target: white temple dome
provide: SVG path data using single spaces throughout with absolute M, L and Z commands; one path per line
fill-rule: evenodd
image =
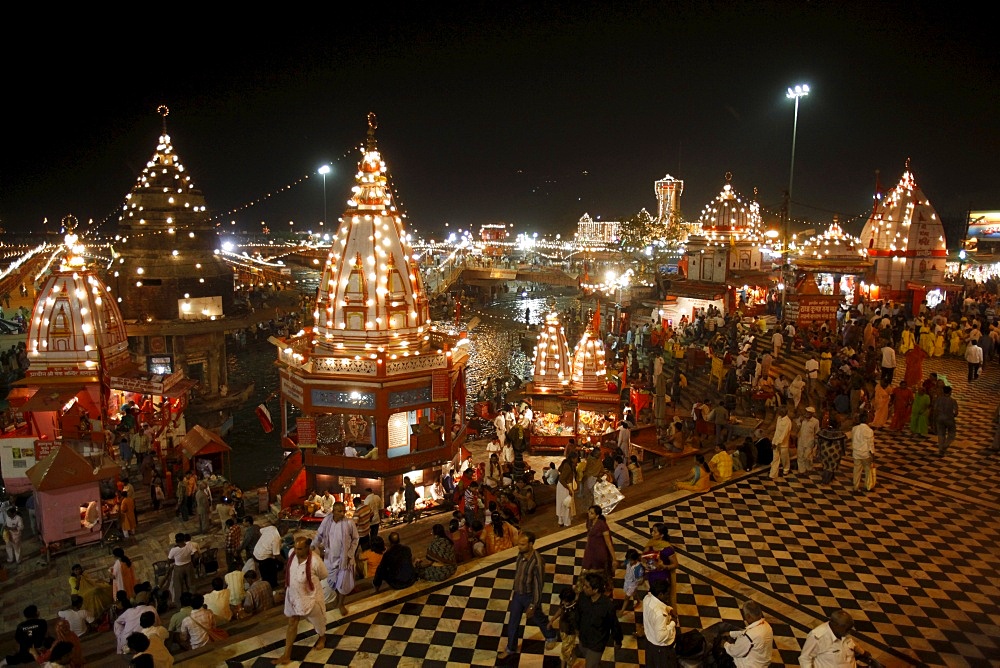
M 94 376 L 102 369 L 109 372 L 129 362 L 128 341 L 125 326 L 115 300 L 97 274 L 85 266 L 75 230 L 77 222 L 73 215 L 63 217 L 62 225 L 66 230 L 66 253 L 62 266 L 49 276 L 36 297 L 28 330 L 27 343 L 30 365 L 27 376 Z
M 389 184 L 387 167 L 378 151 L 375 139 L 376 122 L 374 114 L 368 114 L 368 137 L 347 209 L 344 213 L 320 280 L 313 329 L 317 345 L 333 348 L 367 349 L 380 347 L 394 352 L 412 350 L 421 345 L 428 329 L 429 308 L 421 277 L 400 214 L 395 205 Z

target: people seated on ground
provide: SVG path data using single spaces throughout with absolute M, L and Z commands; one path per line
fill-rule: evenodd
M 467 525 L 470 546 L 473 558 L 480 558 L 486 556 L 487 550 L 483 536 L 484 526 L 482 522 L 478 520 L 474 520 L 471 524 Z
M 139 663 L 135 660 L 146 655 L 150 656 L 152 668 L 171 668 L 174 663 L 174 658 L 161 640 L 155 637 L 150 637 L 142 633 L 137 632 L 130 635 L 127 639 L 127 646 L 133 657 L 132 665 Z
M 140 615 L 140 622 L 141 632 L 148 637 L 156 637 L 161 640 L 164 644 L 169 640 L 170 635 L 167 629 L 161 625 L 159 620 L 156 614 L 147 610 Z
M 519 532 L 508 519 L 508 516 L 495 505 L 491 503 L 491 522 L 482 530 L 482 538 L 486 548 L 486 554 L 490 555 L 514 547 Z
M 403 487 L 400 487 L 392 496 L 390 501 L 389 508 L 392 514 L 393 518 L 401 518 L 404 516 L 406 508 L 405 495 L 405 491 Z
M 513 496 L 524 513 L 533 514 L 537 507 L 534 495 L 533 486 L 522 480 L 516 482 L 512 491 Z
M 112 590 L 109 584 L 96 582 L 84 573 L 83 567 L 79 564 L 72 565 L 69 579 L 70 595 L 80 595 L 83 600 L 83 608 L 95 619 L 100 619 L 111 605 L 113 600 Z
M 445 493 L 442 482 L 439 479 L 430 486 L 430 498 L 437 504 L 439 504 L 445 500 Z
M 385 540 L 378 535 L 370 540 L 368 548 L 361 551 L 360 558 L 363 564 L 365 578 L 373 577 L 381 561 L 386 550 Z
M 204 598 L 200 593 L 192 596 L 192 611 L 181 624 L 181 635 L 186 640 L 188 649 L 198 649 L 208 644 L 211 640 L 210 632 L 216 625 L 213 613 L 205 606 Z
M 328 488 L 318 499 L 319 507 L 314 513 L 315 516 L 321 518 L 325 517 L 331 513 L 336 499 Z
M 669 426 L 667 431 L 668 449 L 673 452 L 683 452 L 685 444 L 684 421 L 679 417 L 675 417 Z
M 47 622 L 39 616 L 38 608 L 34 605 L 29 605 L 23 611 L 24 620 L 19 623 L 15 629 L 14 638 L 18 646 L 17 653 L 6 656 L 6 665 L 29 664 L 34 662 L 32 650 L 38 650 L 43 648 L 48 629 Z
M 168 632 L 171 634 L 169 647 L 174 651 L 183 651 L 186 644 L 181 632 L 181 625 L 185 619 L 189 616 L 192 610 L 193 593 L 185 591 L 180 594 L 179 601 L 180 606 L 177 612 L 172 615 L 167 626 Z
M 373 580 L 373 585 L 377 593 L 384 583 L 396 590 L 404 589 L 414 584 L 417 578 L 413 563 L 412 553 L 409 547 L 401 544 L 399 533 L 394 531 L 389 534 L 389 543 L 380 563 L 377 568 Z
M 232 620 L 232 614 L 229 593 L 226 588 L 226 584 L 223 578 L 219 576 L 215 576 L 212 580 L 212 590 L 204 595 L 204 604 L 211 610 L 215 617 L 216 625 L 222 625 Z
M 82 636 L 95 628 L 95 618 L 87 610 L 83 608 L 83 598 L 79 595 L 72 595 L 70 608 L 58 612 L 58 617 L 66 620 L 69 624 L 71 630 L 79 636 Z
M 755 432 L 755 440 L 754 445 L 756 466 L 769 466 L 773 459 L 773 444 L 770 438 L 765 436 L 761 430 L 757 429 Z
M 452 519 L 449 523 L 449 528 L 448 533 L 452 541 L 455 553 L 457 564 L 468 562 L 472 559 L 471 545 L 469 541 L 469 529 L 461 522 L 457 519 Z
M 743 439 L 743 444 L 739 446 L 740 460 L 740 465 L 744 471 L 752 471 L 757 462 L 757 449 L 753 445 L 753 439 L 748 436 Z
M 274 602 L 274 596 L 273 589 L 269 583 L 259 577 L 255 570 L 250 570 L 245 575 L 246 593 L 242 602 L 242 613 L 249 616 L 258 613 L 271 607 Z
M 555 485 L 558 481 L 559 475 L 555 462 L 550 462 L 549 466 L 544 471 L 543 476 L 543 480 L 546 485 Z
M 121 610 L 113 625 L 113 630 L 117 640 L 117 650 L 119 654 L 125 653 L 127 646 L 127 638 L 132 633 L 141 631 L 141 615 L 145 612 L 157 613 L 154 607 L 147 605 L 132 605 L 124 591 L 119 591 L 118 599 L 116 604 Z
M 423 580 L 439 582 L 444 580 L 454 574 L 457 569 L 457 559 L 453 542 L 446 534 L 443 524 L 437 523 L 432 526 L 433 538 L 427 549 L 425 558 L 416 560 L 414 566 L 418 577 Z
M 711 471 L 712 477 L 716 482 L 726 482 L 732 477 L 733 469 L 733 459 L 723 444 L 717 444 L 715 447 L 715 453 L 709 463 L 709 467 Z
M 687 481 L 677 481 L 675 484 L 675 490 L 683 490 L 697 492 L 703 492 L 708 490 L 711 486 L 711 471 L 703 455 L 699 453 L 695 457 L 695 462 L 692 467 L 691 476 Z

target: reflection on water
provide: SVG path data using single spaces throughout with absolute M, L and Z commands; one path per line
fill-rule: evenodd
M 510 374 L 524 380 L 530 379 L 532 360 L 522 351 L 521 342 L 525 332 L 524 317 L 526 307 L 530 312 L 530 322 L 534 325 L 542 323 L 551 303 L 560 312 L 569 308 L 578 297 L 573 290 L 553 295 L 533 292 L 524 297 L 512 291 L 467 316 L 479 315 L 481 322 L 470 334 L 470 358 L 467 370 L 467 408 L 471 413 L 478 391 L 484 382 Z M 225 439 L 232 447 L 232 473 L 234 481 L 243 488 L 248 489 L 263 485 L 278 471 L 282 460 L 279 431 L 281 423 L 278 399 L 267 403 L 276 429 L 269 434 L 265 434 L 254 412 L 255 407 L 279 387 L 274 346 L 266 343 L 249 343 L 245 350 L 237 350 L 231 346 L 228 354 L 230 378 L 237 380 L 255 380 L 255 390 L 250 400 L 235 412 L 233 429 Z M 303 292 L 314 295 L 318 277 L 318 272 L 305 269 L 292 271 Z

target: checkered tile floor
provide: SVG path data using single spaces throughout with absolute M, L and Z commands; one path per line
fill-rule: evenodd
M 775 665 L 796 666 L 799 647 L 809 630 L 841 606 L 853 612 L 859 642 L 889 657 L 891 666 L 1000 666 L 1000 588 L 995 577 L 1000 565 L 1000 487 L 994 483 L 1000 456 L 987 450 L 993 435 L 992 415 L 1000 394 L 1000 367 L 992 363 L 980 380 L 968 384 L 963 360 L 926 359 L 923 370 L 946 373 L 960 406 L 957 441 L 944 457 L 938 457 L 935 438 L 881 430 L 876 435 L 879 486 L 864 497 L 851 494 L 848 459 L 830 484 L 822 485 L 816 476 L 770 480 L 759 470 L 704 494 L 684 497 L 644 513 L 610 518 L 619 554 L 648 534 L 651 524 L 665 522 L 687 564 L 678 573 L 678 610 L 683 628 L 705 628 L 720 620 L 737 622 L 739 602 L 748 594 L 761 601 L 776 636 Z M 398 598 L 328 625 L 327 649 L 308 653 L 315 639 L 305 624 L 292 656 L 304 666 L 500 666 L 495 654 L 502 648 L 514 566 L 512 558 L 492 568 L 473 571 L 423 592 L 402 592 Z M 580 570 L 585 540 L 577 535 L 541 549 L 552 584 L 551 597 Z M 636 613 L 626 611 L 621 615 L 626 634 L 623 648 L 606 650 L 603 665 L 643 665 L 643 642 L 634 637 Z M 528 626 L 519 656 L 506 665 L 558 666 L 558 649 L 546 654 L 540 630 Z M 278 641 L 229 660 L 230 665 L 265 666 L 282 651 Z M 786 364 L 802 366 L 795 356 Z
M 883 475 L 876 490 L 866 496 L 853 496 L 846 474 L 824 486 L 814 477 L 772 481 L 759 472 L 707 494 L 690 497 L 659 512 L 630 518 L 622 523 L 644 533 L 652 523 L 665 522 L 684 555 L 821 620 L 838 608 L 850 610 L 856 619 L 855 634 L 860 641 L 915 665 L 996 665 L 1000 659 L 1000 589 L 994 579 L 1000 559 L 996 541 L 1000 528 L 995 512 L 971 506 L 951 498 L 911 486 L 893 476 Z
M 525 632 L 519 656 L 501 663 L 496 655 L 505 645 L 507 610 L 513 582 L 513 558 L 488 571 L 472 572 L 458 581 L 444 584 L 428 592 L 406 597 L 402 603 L 390 603 L 373 612 L 329 624 L 325 649 L 309 653 L 316 636 L 310 631 L 301 634 L 292 656 L 304 668 L 337 665 L 355 668 L 408 665 L 434 667 L 521 665 L 559 666 L 558 649 L 545 654 L 542 633 L 532 625 Z M 735 592 L 725 590 L 693 573 L 681 572 L 678 577 L 678 607 L 682 629 L 704 628 L 720 621 L 740 623 L 739 600 Z M 585 538 L 572 538 L 541 550 L 546 562 L 552 602 L 561 587 L 571 584 L 581 569 Z M 641 612 L 622 612 L 621 619 L 626 638 L 621 648 L 609 648 L 604 654 L 602 666 L 645 665 L 643 642 L 635 637 L 636 624 L 641 624 Z M 776 640 L 776 660 L 792 666 L 797 662 L 798 643 L 794 638 L 809 632 L 802 625 L 792 629 L 793 622 L 770 616 Z M 233 662 L 257 667 L 270 666 L 270 658 L 280 655 L 282 644 L 275 643 L 249 655 L 234 658 Z M 627 545 L 616 537 L 620 560 Z M 621 580 L 617 581 L 616 598 L 622 599 Z

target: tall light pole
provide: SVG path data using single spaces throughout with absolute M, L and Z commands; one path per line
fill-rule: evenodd
M 326 176 L 330 173 L 331 169 L 327 163 L 318 168 L 318 172 L 323 178 L 323 220 L 320 225 L 324 225 L 327 219 L 327 208 L 326 185 Z
M 809 85 L 799 84 L 787 89 L 786 98 L 794 100 L 794 116 L 789 185 L 786 194 L 784 211 L 783 242 L 782 282 L 784 286 L 782 293 L 782 318 L 784 314 L 788 284 L 785 268 L 790 261 L 788 229 L 790 216 L 790 205 L 793 183 L 799 100 L 809 94 Z

